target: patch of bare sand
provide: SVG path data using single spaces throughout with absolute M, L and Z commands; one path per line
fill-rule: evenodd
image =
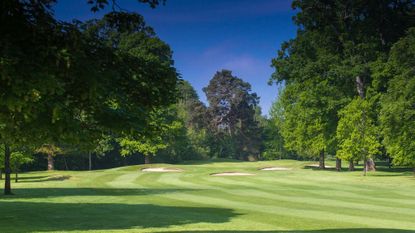
M 309 164 L 311 165 L 306 165 L 306 167 L 308 167 L 319 168 L 319 164 Z M 331 166 L 325 165 L 325 168 L 330 168 L 328 169 L 332 168 L 335 168 L 335 166 Z
M 155 167 L 153 168 L 145 168 L 141 169 L 141 171 L 146 172 L 183 172 L 183 170 L 182 169 L 174 168 L 169 168 L 159 167 Z
M 266 171 L 285 171 L 292 170 L 292 168 L 280 167 L 266 167 L 259 170 Z
M 214 176 L 251 176 L 256 175 L 251 173 L 235 172 L 224 172 L 222 173 L 214 173 L 209 175 Z

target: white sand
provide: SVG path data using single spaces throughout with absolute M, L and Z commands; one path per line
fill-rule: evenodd
M 182 172 L 183 170 L 175 168 L 166 168 L 161 167 L 157 168 L 144 168 L 140 171 L 147 172 Z
M 209 174 L 212 176 L 251 176 L 256 174 L 249 173 L 235 172 L 222 172 L 224 173 L 219 173 Z
M 310 165 L 305 165 L 309 167 L 314 167 L 319 168 L 319 164 L 312 164 Z M 325 165 L 325 168 L 335 168 L 335 166 L 331 166 Z
M 265 167 L 267 168 L 263 168 L 259 170 L 266 171 L 283 171 L 292 170 L 291 168 L 281 167 Z

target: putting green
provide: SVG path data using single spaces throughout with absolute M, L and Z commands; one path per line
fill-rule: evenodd
M 159 164 L 151 166 L 182 169 L 182 172 L 144 172 L 140 170 L 145 166 L 134 166 L 105 170 L 76 172 L 72 171 L 34 172 L 20 175 L 21 179 L 19 183 L 13 183 L 15 196 L 0 196 L 0 232 L 181 232 L 300 232 L 304 233 L 327 232 L 396 232 L 400 233 L 415 232 L 415 179 L 410 171 L 396 169 L 392 171 L 378 171 L 363 178 L 360 171 L 339 173 L 332 170 L 323 171 L 302 168 L 314 162 L 302 162 L 287 160 L 266 162 L 239 162 L 231 161 L 209 162 L 198 162 L 176 165 Z M 256 174 L 252 176 L 210 176 L 211 173 L 238 172 Z M 285 167 L 293 170 L 273 171 L 260 171 L 265 167 Z

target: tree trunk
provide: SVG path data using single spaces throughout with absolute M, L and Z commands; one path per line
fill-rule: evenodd
M 323 149 L 320 153 L 319 162 L 319 168 L 321 169 L 325 169 L 325 162 L 324 151 Z
M 151 163 L 150 159 L 150 155 L 146 155 L 148 156 L 144 156 L 144 163 L 146 164 L 150 164 Z
M 66 170 L 69 170 L 66 158 L 65 154 L 63 157 L 65 165 Z
M 350 160 L 349 163 L 349 171 L 354 171 L 355 169 L 354 165 L 354 161 L 352 160 Z
M 367 164 L 366 168 L 367 166 L 367 171 L 376 171 L 376 166 L 374 161 L 372 161 L 374 160 L 370 158 L 367 160 Z
M 360 98 L 364 99 L 365 97 L 365 83 L 362 77 L 358 76 L 356 76 L 356 83 L 357 93 L 359 94 Z
M 362 77 L 358 76 L 356 76 L 356 85 L 357 91 L 359 95 L 362 100 L 365 99 L 365 93 L 364 80 Z M 367 164 L 368 160 L 367 158 L 367 154 L 364 152 L 364 161 L 363 175 L 366 176 L 368 168 Z M 362 118 L 363 123 L 363 127 L 365 127 L 366 119 L 365 121 L 366 116 L 364 111 L 363 113 Z M 363 138 L 365 137 L 364 132 L 364 130 L 362 130 L 361 135 Z
M 364 161 L 363 175 L 366 176 L 367 174 L 367 160 L 365 157 L 364 159 L 363 163 Z
M 365 98 L 364 81 L 362 77 L 358 76 L 356 76 L 356 85 L 357 91 L 360 97 L 360 98 L 364 99 Z
M 47 157 L 48 165 L 47 170 L 48 168 L 48 171 L 54 170 L 54 159 L 52 155 L 53 154 L 48 154 Z
M 93 170 L 92 169 L 92 157 L 91 152 L 88 152 L 89 164 L 89 171 Z
M 222 154 L 223 148 L 221 144 L 219 151 L 219 158 L 222 158 Z
M 4 194 L 7 195 L 12 195 L 11 188 L 11 175 L 10 158 L 11 154 L 9 145 L 5 145 L 5 156 L 4 160 L 5 164 L 4 166 L 5 172 L 5 183 Z
M 15 182 L 18 183 L 18 172 L 16 170 L 15 175 Z
M 0 169 L 0 180 L 4 179 L 3 178 L 3 175 L 1 167 Z
M 342 167 L 342 160 L 338 158 L 336 158 L 336 169 L 337 171 L 341 171 Z

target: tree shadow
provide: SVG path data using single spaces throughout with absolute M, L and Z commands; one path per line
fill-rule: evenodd
M 143 228 L 153 228 L 196 223 L 224 223 L 230 221 L 230 219 L 239 215 L 231 209 L 219 208 L 192 207 L 163 206 L 148 204 L 123 204 L 101 203 L 72 203 L 18 202 L 1 202 L 2 210 L 8 210 L 0 212 L 0 232 L 11 232 L 56 231 L 99 230 Z
M 201 160 L 190 160 L 184 161 L 179 165 L 203 165 L 217 163 L 238 163 L 247 162 L 245 161 L 233 159 L 223 158 L 215 158 L 217 159 Z
M 320 168 L 313 165 L 306 165 L 302 168 L 305 169 L 313 170 L 322 171 L 334 171 L 338 172 L 337 171 L 335 167 L 327 167 L 323 169 Z M 347 169 L 343 168 L 342 167 L 342 171 L 347 171 Z
M 26 176 L 20 177 L 19 175 L 19 182 L 32 182 L 36 181 L 40 179 L 44 179 L 50 177 L 46 175 L 42 175 L 44 176 Z
M 62 181 L 67 180 L 71 178 L 71 176 L 67 175 L 54 175 L 50 176 L 43 176 L 25 177 L 19 178 L 19 182 L 22 183 L 30 183 L 39 182 L 56 181 Z
M 386 167 L 382 167 L 378 166 L 376 167 L 377 171 L 388 172 L 399 172 L 404 173 L 408 172 L 411 173 L 413 172 L 413 168 L 405 167 L 390 167 L 392 168 Z
M 126 188 L 16 188 L 12 190 L 14 195 L 6 196 L 0 195 L 0 200 L 5 199 L 13 199 L 36 198 L 58 197 L 75 196 L 137 196 L 169 193 L 176 192 L 196 191 L 200 191 L 200 189 L 182 189 L 178 188 L 160 189 L 148 189 Z
M 412 168 L 402 167 L 392 167 L 392 168 L 381 166 L 377 166 L 375 171 L 370 171 L 369 170 L 368 175 L 373 176 L 386 176 L 384 177 L 393 176 L 413 176 L 413 170 Z M 339 172 L 336 168 L 331 168 L 333 167 L 322 169 L 321 169 L 317 167 L 307 165 L 302 168 L 304 169 L 320 171 L 335 172 Z M 354 168 L 354 171 L 349 171 L 348 168 L 342 167 L 342 168 L 340 172 L 361 172 L 363 173 L 363 166 L 359 166 Z M 376 172 L 385 172 L 390 174 L 380 174 Z
M 236 230 L 220 231 L 211 230 L 207 231 L 168 231 L 171 233 L 206 233 L 210 232 L 215 233 L 412 233 L 415 231 L 411 230 L 394 229 L 374 228 L 349 228 L 345 229 L 334 229 L 312 230 L 290 230 L 282 231 L 278 230 L 268 231 L 240 231 Z

